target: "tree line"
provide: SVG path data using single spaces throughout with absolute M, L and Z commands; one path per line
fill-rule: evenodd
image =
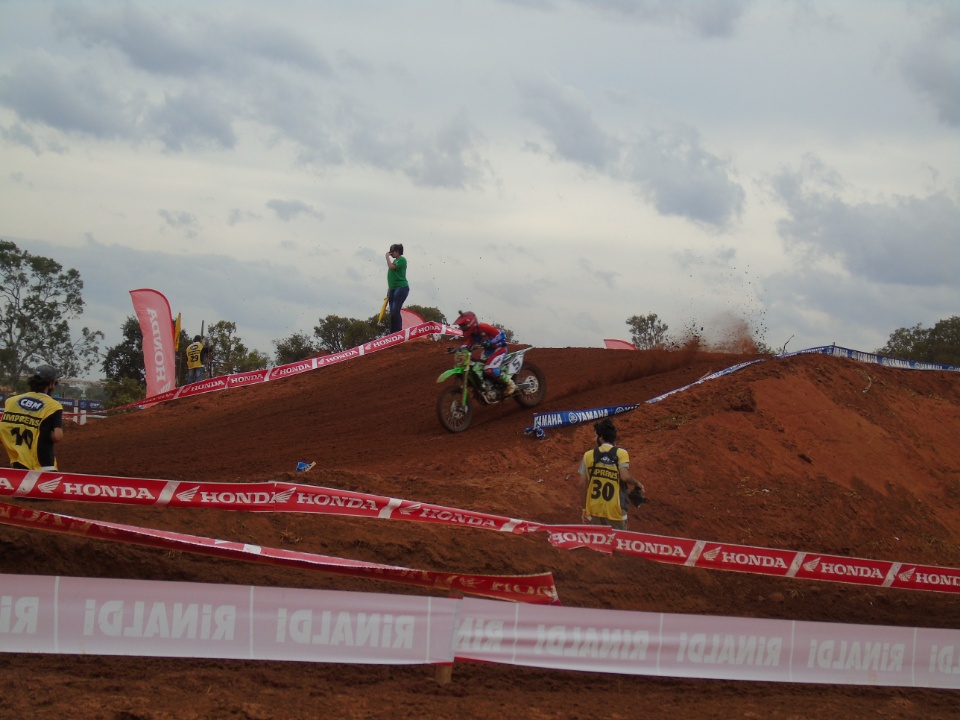
M 83 326 L 76 337 L 71 333 L 70 321 L 78 319 L 83 311 L 83 282 L 77 269 L 65 269 L 54 259 L 31 254 L 9 241 L 0 240 L 0 384 L 6 392 L 24 390 L 26 379 L 37 364 L 48 364 L 57 368 L 63 378 L 81 377 L 98 365 L 106 377 L 104 388 L 108 406 L 117 406 L 143 399 L 146 385 L 141 329 L 135 314 L 123 321 L 121 343 L 100 351 L 104 333 Z M 273 358 L 260 350 L 249 348 L 238 334 L 235 321 L 221 320 L 210 325 L 204 335 L 209 351 L 209 372 L 213 377 L 296 362 L 320 353 L 336 353 L 376 339 L 389 333 L 389 317 L 352 318 L 330 315 L 320 318 L 310 334 L 300 331 L 274 341 Z M 895 330 L 877 354 L 925 362 L 960 365 L 960 316 L 952 316 L 927 329 L 919 325 Z M 675 337 L 656 313 L 632 316 L 626 320 L 634 346 L 640 349 L 672 349 L 699 335 L 693 322 Z M 407 307 L 427 321 L 448 324 L 448 320 L 438 308 L 411 305 Z M 192 339 L 182 330 L 179 338 L 178 385 L 186 379 L 185 349 Z M 510 342 L 518 342 L 513 331 L 499 324 L 490 322 L 503 330 Z M 759 353 L 774 352 L 761 342 L 756 342 Z

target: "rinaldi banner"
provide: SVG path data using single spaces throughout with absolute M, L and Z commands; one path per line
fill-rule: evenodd
M 432 504 L 323 487 L 282 482 L 246 483 L 207 483 L 0 469 L 0 497 L 31 498 L 247 511 L 296 512 L 426 522 L 519 534 L 546 531 L 553 546 L 569 550 L 588 548 L 599 552 L 625 554 L 653 561 L 709 569 L 902 589 L 960 593 L 960 569 L 901 562 L 853 558 L 806 551 L 774 549 L 615 530 L 602 526 L 550 525 Z M 10 523 L 9 518 L 0 517 L 0 523 Z
M 464 660 L 540 668 L 652 676 L 727 680 L 960 689 L 960 630 L 841 624 L 539 606 L 474 599 L 429 598 L 348 592 L 170 582 L 63 577 L 0 575 L 0 652 L 203 658 L 373 664 L 444 664 Z

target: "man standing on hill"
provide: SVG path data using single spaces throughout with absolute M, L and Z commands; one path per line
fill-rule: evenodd
M 62 404 L 50 396 L 58 382 L 57 372 L 53 367 L 41 364 L 27 382 L 31 391 L 6 399 L 3 416 L 0 422 L 0 438 L 7 452 L 11 467 L 29 470 L 57 470 L 53 445 L 63 439 L 62 420 Z
M 191 344 L 187 346 L 186 350 L 187 366 L 188 367 L 187 380 L 187 384 L 203 380 L 204 368 L 208 354 L 208 350 L 203 343 L 200 335 L 197 335 Z
M 626 531 L 627 519 L 625 492 L 622 497 L 621 488 L 631 487 L 630 496 L 637 505 L 645 500 L 644 489 L 641 483 L 634 478 L 629 469 L 629 456 L 626 450 L 613 445 L 617 438 L 617 430 L 611 419 L 607 418 L 594 424 L 596 447 L 585 452 L 578 471 L 580 475 L 580 496 L 583 521 L 596 525 L 603 525 Z
M 388 286 L 387 297 L 390 315 L 390 334 L 401 331 L 402 327 L 401 309 L 409 294 L 409 284 L 406 277 L 407 259 L 403 256 L 404 250 L 402 244 L 392 244 L 385 256 L 388 268 Z

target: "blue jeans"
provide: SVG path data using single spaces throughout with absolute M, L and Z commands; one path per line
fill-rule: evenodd
M 409 286 L 388 289 L 387 297 L 390 315 L 390 333 L 398 332 L 402 327 L 401 309 L 409 293 Z
M 200 381 L 204 379 L 204 367 L 203 366 L 196 368 L 189 368 L 187 375 L 187 384 Z

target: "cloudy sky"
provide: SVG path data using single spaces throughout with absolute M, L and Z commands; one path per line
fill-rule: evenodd
M 328 314 L 366 318 L 378 312 L 386 287 L 384 254 L 393 242 L 403 243 L 409 263 L 410 303 L 438 307 L 452 320 L 459 308 L 512 328 L 520 341 L 542 346 L 602 346 L 604 338 L 629 338 L 627 317 L 654 312 L 675 331 L 694 325 L 716 334 L 743 321 L 771 347 L 792 350 L 832 343 L 867 351 L 883 346 L 893 329 L 960 315 L 960 5 L 953 1 L 835 0 L 316 0 L 90 1 L 0 0 L 0 237 L 81 271 L 87 308 L 79 323 L 105 332 L 107 346 L 121 341 L 120 324 L 132 311 L 128 290 L 148 286 L 165 293 L 191 335 L 216 320 L 233 320 L 247 345 L 273 355 L 273 340 L 306 331 Z

